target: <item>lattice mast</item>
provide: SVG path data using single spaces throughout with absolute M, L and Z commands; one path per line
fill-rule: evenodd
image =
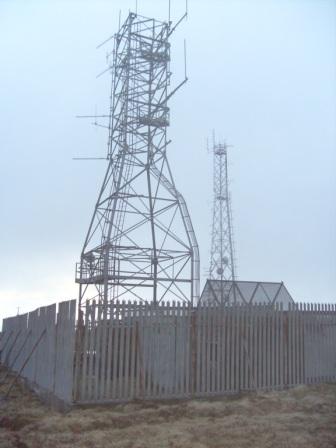
M 232 219 L 229 190 L 228 185 L 228 165 L 227 150 L 229 146 L 225 143 L 217 143 L 214 136 L 212 149 L 213 157 L 213 211 L 211 241 L 210 266 L 209 277 L 213 280 L 230 280 L 234 281 L 236 276 L 235 269 L 233 240 Z
M 197 303 L 199 298 L 199 254 L 197 242 L 185 200 L 176 188 L 167 158 L 167 130 L 170 120 L 168 102 L 174 93 L 187 81 L 186 77 L 176 88 L 169 92 L 171 74 L 170 69 L 170 36 L 180 21 L 173 27 L 171 22 L 162 22 L 131 13 L 114 37 L 111 102 L 109 118 L 108 155 L 108 164 L 106 172 L 76 271 L 76 280 L 79 284 L 79 298 L 80 306 L 87 299 L 107 303 L 117 299 L 159 302 L 163 300 L 173 300 Z

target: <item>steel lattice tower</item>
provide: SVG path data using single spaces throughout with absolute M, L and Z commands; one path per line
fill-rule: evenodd
M 234 250 L 233 245 L 232 217 L 231 213 L 230 198 L 228 184 L 228 164 L 227 153 L 228 145 L 225 143 L 216 143 L 214 137 L 212 150 L 213 154 L 213 212 L 211 242 L 210 267 L 209 275 L 210 279 L 221 280 L 235 280 Z
M 109 116 L 108 163 L 106 172 L 76 271 L 76 280 L 79 284 L 79 298 L 80 306 L 87 300 L 94 299 L 101 303 L 109 303 L 114 300 L 138 300 L 158 303 L 163 300 L 173 300 L 197 303 L 199 296 L 199 250 L 186 202 L 175 186 L 167 158 L 167 129 L 170 120 L 168 102 L 177 89 L 185 83 L 187 78 L 176 88 L 169 92 L 170 78 L 170 47 L 169 38 L 175 28 L 170 22 L 162 22 L 131 13 L 114 37 L 113 63 L 111 67 L 112 77 L 111 107 Z

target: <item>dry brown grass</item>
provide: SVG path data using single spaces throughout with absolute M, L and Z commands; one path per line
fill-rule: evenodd
M 298 387 L 289 391 L 249 394 L 212 400 L 195 400 L 180 402 L 149 402 L 80 409 L 75 409 L 66 414 L 60 414 L 43 406 L 35 396 L 18 384 L 13 390 L 9 400 L 0 404 L 0 448 L 106 448 L 110 447 L 123 448 L 151 448 L 155 447 L 170 448 L 232 448 L 267 448 L 336 448 L 336 385 L 325 385 L 310 387 Z M 0 386 L 0 396 L 5 388 Z

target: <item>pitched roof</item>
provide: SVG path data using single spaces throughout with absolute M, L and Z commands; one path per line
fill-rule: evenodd
M 285 307 L 289 303 L 294 301 L 292 297 L 289 293 L 283 282 L 276 282 L 238 281 L 216 280 L 208 279 L 205 285 L 200 299 L 201 303 L 243 303 L 247 304 L 258 303 L 283 303 Z

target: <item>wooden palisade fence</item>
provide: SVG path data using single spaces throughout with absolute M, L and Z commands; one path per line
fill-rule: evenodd
M 56 304 L 40 308 L 32 312 L 8 318 L 3 320 L 2 336 L 0 340 L 0 361 L 12 371 L 27 381 L 28 385 L 40 392 L 47 401 L 52 401 L 55 397 L 64 402 L 69 403 L 73 400 L 73 364 L 75 343 L 76 305 L 76 300 L 60 302 L 57 312 Z M 6 380 L 7 375 L 1 375 L 0 384 Z
M 171 303 L 156 305 L 119 302 L 107 307 L 93 303 L 86 306 L 84 326 L 78 331 L 74 394 L 75 402 L 125 401 L 135 399 L 174 398 L 196 396 L 213 396 L 246 390 L 283 388 L 290 386 L 336 380 L 336 313 L 334 305 L 291 304 L 285 311 L 281 305 L 203 306 L 192 308 L 186 305 Z
M 136 399 L 153 399 L 205 397 L 258 389 L 279 389 L 296 385 L 336 381 L 336 305 L 304 304 L 291 304 L 284 309 L 281 304 L 273 305 L 229 305 L 217 306 L 201 305 L 196 308 L 174 302 L 157 305 L 119 302 L 106 306 L 92 302 L 86 304 L 84 321 L 76 326 L 75 315 L 76 305 L 74 301 L 60 303 L 57 314 L 55 305 L 45 307 L 28 314 L 5 319 L 0 340 L 0 361 L 40 390 L 69 403 L 85 403 L 118 402 Z

